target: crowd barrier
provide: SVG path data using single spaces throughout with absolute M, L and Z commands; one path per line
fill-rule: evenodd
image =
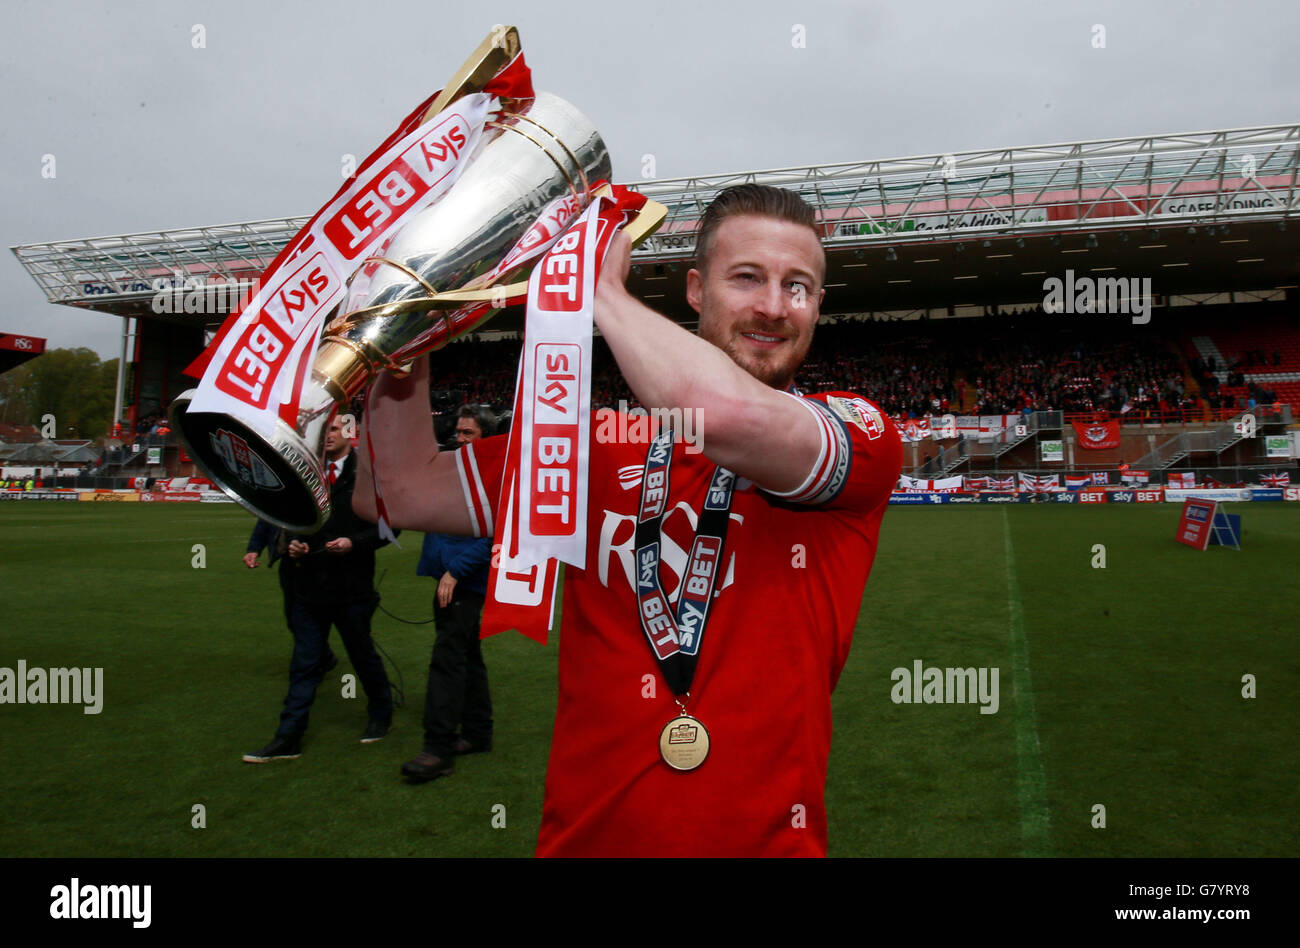
M 1084 490 L 1030 491 L 962 491 L 940 492 L 931 491 L 893 492 L 889 501 L 891 505 L 1043 503 L 1072 504 L 1131 503 L 1180 503 L 1189 498 L 1213 499 L 1223 502 L 1265 502 L 1300 501 L 1300 487 L 1272 488 L 1258 487 L 1236 488 L 1202 488 L 1176 489 L 1166 488 L 1111 487 Z
M 1300 501 L 1300 487 L 1273 488 L 1255 487 L 1242 488 L 1196 489 L 1109 487 L 1068 491 L 1011 491 L 893 492 L 889 501 L 890 505 L 1045 503 L 1081 504 L 1116 503 L 1181 503 L 1188 498 L 1200 498 L 1231 502 L 1265 502 Z M 235 503 L 221 491 L 151 491 L 88 489 L 2 489 L 0 500 L 43 500 L 97 502 L 178 502 Z
M 234 503 L 232 499 L 220 491 L 141 491 L 129 489 L 27 489 L 0 489 L 0 500 L 18 501 L 53 500 L 91 502 L 179 502 Z

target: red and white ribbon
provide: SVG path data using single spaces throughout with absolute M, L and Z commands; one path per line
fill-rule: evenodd
M 585 569 L 590 438 L 590 388 L 594 294 L 602 263 L 612 236 L 646 200 L 640 195 L 615 186 L 613 197 L 599 196 L 547 249 L 530 276 L 524 343 L 517 383 L 514 419 L 501 486 L 488 597 L 482 624 L 485 635 L 513 628 L 544 643 L 551 624 L 558 561 Z
M 311 219 L 262 276 L 260 289 L 242 308 L 229 316 L 217 338 L 188 371 L 203 373 L 189 410 L 229 414 L 270 439 L 278 417 L 294 427 L 302 389 L 327 316 L 345 295 L 345 281 L 371 250 L 381 245 L 409 219 L 451 188 L 480 142 L 487 120 L 500 106 L 498 94 L 518 98 L 532 97 L 531 80 L 520 54 L 483 91 L 464 96 L 426 123 L 418 121 L 434 97 L 412 112 L 393 135 L 363 162 L 354 179 Z

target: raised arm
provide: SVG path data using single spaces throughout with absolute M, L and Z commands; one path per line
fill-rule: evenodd
M 822 451 L 822 429 L 800 401 L 752 376 L 718 346 L 685 330 L 632 297 L 625 286 L 630 260 L 630 241 L 620 232 L 611 243 L 596 291 L 595 320 L 633 393 L 646 408 L 680 408 L 694 413 L 705 456 L 771 492 L 785 493 L 795 490 L 806 482 Z M 774 266 L 753 266 L 725 277 L 736 282 L 748 312 L 735 311 L 743 326 L 765 330 L 788 342 L 799 328 L 790 310 L 799 291 L 792 291 L 785 273 L 775 272 Z M 815 323 L 820 285 L 806 288 L 799 302 L 812 311 L 801 315 Z M 756 357 L 763 358 L 763 339 L 746 339 L 735 344 L 754 348 Z
M 429 357 L 418 358 L 410 375 L 402 380 L 384 372 L 375 382 L 361 430 L 356 481 L 353 493 L 353 509 L 359 517 L 376 522 L 372 471 L 366 444 L 367 434 L 373 446 L 383 497 L 392 526 L 430 532 L 472 534 L 472 526 L 463 498 L 454 457 L 440 453 L 434 435 L 429 406 Z

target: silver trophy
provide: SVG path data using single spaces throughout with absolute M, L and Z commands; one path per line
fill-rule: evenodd
M 569 103 L 545 92 L 530 101 L 505 100 L 499 121 L 492 121 L 455 184 L 429 207 L 418 213 L 358 268 L 349 281 L 347 295 L 325 329 L 304 388 L 295 426 L 277 420 L 274 437 L 268 440 L 227 414 L 187 411 L 195 392 L 189 389 L 169 409 L 173 427 L 198 465 L 227 495 L 263 519 L 294 531 L 316 530 L 331 513 L 322 460 L 325 433 L 333 417 L 383 369 L 401 374 L 412 358 L 441 347 L 482 324 L 523 293 L 534 260 L 512 267 L 506 258 L 543 213 L 562 230 L 589 205 L 597 184 L 612 177 L 608 150 L 591 122 Z M 490 35 L 424 115 L 430 119 L 461 95 L 478 90 L 520 50 L 514 27 Z M 635 243 L 644 238 L 663 220 L 665 208 L 650 201 L 627 230 Z

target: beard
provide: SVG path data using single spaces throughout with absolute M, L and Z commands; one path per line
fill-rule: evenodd
M 764 327 L 738 327 L 724 339 L 710 327 L 701 326 L 699 332 L 700 337 L 721 349 L 740 368 L 765 385 L 782 390 L 789 387 L 806 356 L 811 343 L 811 334 L 807 339 L 789 338 L 780 348 L 767 352 L 754 350 L 741 337 L 741 332 L 772 333 Z

